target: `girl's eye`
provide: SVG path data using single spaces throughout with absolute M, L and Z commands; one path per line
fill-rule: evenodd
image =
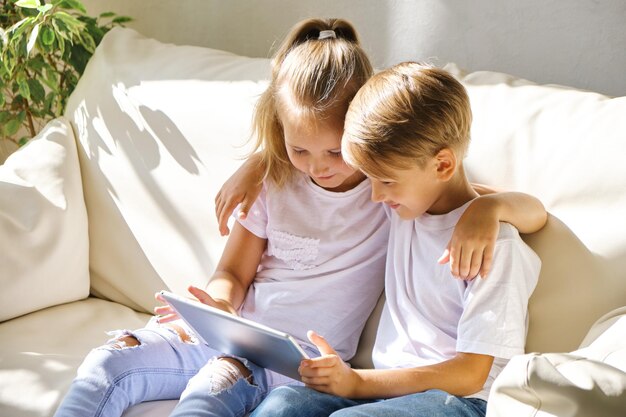
M 305 153 L 307 151 L 298 149 L 293 149 L 293 152 L 297 155 L 301 155 Z
M 337 151 L 335 152 L 330 152 L 330 155 L 333 157 L 338 157 L 338 158 L 342 156 L 342 155 L 341 151 Z

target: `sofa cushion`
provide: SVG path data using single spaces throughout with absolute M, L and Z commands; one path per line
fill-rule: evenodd
M 51 122 L 33 139 L 24 147 L 10 156 L 0 168 L 0 289 L 0 322 L 5 320 L 47 307 L 85 298 L 89 292 L 87 219 L 83 196 L 80 171 L 72 129 L 67 120 L 58 119 Z
M 506 74 L 484 71 L 467 74 L 450 64 L 449 69 L 459 77 L 468 90 L 474 118 L 470 148 L 465 163 L 470 178 L 475 182 L 487 184 L 501 189 L 523 191 L 540 198 L 550 213 L 547 225 L 540 233 L 524 236 L 525 240 L 542 258 L 542 269 L 539 281 L 529 305 L 530 318 L 527 351 L 566 352 L 576 349 L 587 331 L 596 320 L 608 311 L 626 304 L 626 200 L 626 139 L 626 97 L 613 98 L 591 92 L 555 85 L 541 85 Z
M 550 416 L 573 417 L 601 416 L 606 417 L 623 417 L 626 411 L 626 307 L 612 312 L 609 319 L 603 318 L 591 328 L 587 346 L 570 353 L 535 353 L 514 357 L 507 365 L 492 386 L 487 416 L 492 417 L 509 416 L 513 415 L 521 417 L 527 416 L 546 417 Z
M 269 60 L 248 58 L 206 48 L 165 44 L 142 36 L 131 29 L 115 28 L 105 36 L 89 63 L 68 104 L 66 115 L 76 127 L 90 231 L 90 263 L 92 292 L 104 298 L 117 301 L 137 309 L 150 311 L 155 306 L 154 293 L 162 288 L 183 294 L 189 284 L 203 286 L 212 273 L 226 240 L 219 235 L 214 212 L 214 199 L 220 186 L 236 168 L 245 154 L 253 108 L 257 98 L 267 85 L 265 79 L 269 74 Z
M 123 328 L 132 329 L 142 327 L 148 320 L 150 316 L 136 312 L 129 308 L 116 303 L 93 298 L 86 299 L 48 308 L 4 322 L 0 324 L 0 408 L 0 416 L 41 416 L 51 417 L 68 389 L 76 373 L 78 367 L 90 349 L 103 344 L 110 338 L 106 331 Z

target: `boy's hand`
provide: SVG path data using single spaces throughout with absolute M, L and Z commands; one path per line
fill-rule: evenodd
M 240 202 L 241 204 L 240 208 L 237 214 L 238 218 L 243 219 L 247 217 L 248 212 L 257 198 L 262 188 L 262 183 L 258 180 L 263 176 L 263 171 L 259 168 L 258 161 L 258 157 L 253 156 L 247 161 L 242 164 L 239 168 L 222 186 L 215 198 L 215 213 L 218 220 L 219 231 L 222 236 L 228 235 L 230 231 L 228 227 L 228 220 L 233 211 Z
M 451 239 L 443 255 L 439 258 L 438 263 L 443 264 L 449 262 L 452 275 L 459 278 L 469 280 L 473 279 L 479 274 L 483 279 L 487 276 L 492 265 L 493 255 L 500 225 L 498 215 L 488 201 L 479 197 L 470 204 L 459 220 L 455 228 Z
M 358 376 L 338 355 L 323 337 L 312 331 L 308 331 L 307 335 L 310 341 L 316 345 L 322 355 L 319 357 L 302 361 L 299 370 L 303 382 L 310 388 L 323 392 L 344 397 L 352 397 L 358 383 Z

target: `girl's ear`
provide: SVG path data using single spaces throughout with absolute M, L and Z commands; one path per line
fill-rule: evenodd
M 440 150 L 434 158 L 436 165 L 436 174 L 437 178 L 441 181 L 447 181 L 451 179 L 454 174 L 456 170 L 457 166 L 457 161 L 456 154 L 449 148 L 445 148 Z

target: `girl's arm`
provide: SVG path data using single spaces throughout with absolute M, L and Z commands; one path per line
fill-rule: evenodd
M 218 221 L 220 234 L 223 236 L 229 234 L 229 229 L 227 223 L 230 216 L 237 205 L 241 203 L 240 209 L 238 213 L 238 218 L 245 219 L 250 208 L 258 196 L 262 188 L 262 179 L 265 171 L 261 159 L 261 155 L 258 153 L 250 156 L 226 182 L 222 186 L 215 198 L 215 210 Z
M 474 279 L 478 273 L 483 278 L 487 276 L 491 266 L 495 244 L 499 231 L 499 222 L 507 222 L 513 225 L 522 233 L 532 233 L 541 229 L 547 221 L 547 213 L 543 205 L 536 197 L 520 192 L 495 192 L 484 185 L 474 185 L 474 189 L 481 195 L 473 201 L 463 214 L 456 226 L 452 237 L 438 263 L 450 262 L 451 273 L 455 276 L 464 279 Z
M 266 246 L 266 239 L 259 238 L 237 222 L 234 226 L 215 271 L 208 283 L 205 291 L 192 286 L 189 287 L 189 292 L 200 301 L 206 304 L 223 310 L 236 315 L 256 274 L 257 269 Z M 169 305 L 154 308 L 155 313 L 161 315 L 158 321 L 164 323 L 177 319 L 177 315 Z
M 309 387 L 319 391 L 354 399 L 392 398 L 433 389 L 439 389 L 458 396 L 466 396 L 481 391 L 486 381 L 493 362 L 493 356 L 467 353 L 458 353 L 454 358 L 437 364 L 413 368 L 380 370 L 356 370 L 349 367 L 336 353 L 321 336 L 311 332 L 310 337 L 320 350 L 322 357 L 302 361 L 300 368 L 303 382 Z
M 230 304 L 235 311 L 240 307 L 255 276 L 263 253 L 266 247 L 267 240 L 255 235 L 237 222 L 234 226 L 226 244 L 224 251 L 213 275 L 207 284 L 206 289 L 213 299 L 220 300 Z

